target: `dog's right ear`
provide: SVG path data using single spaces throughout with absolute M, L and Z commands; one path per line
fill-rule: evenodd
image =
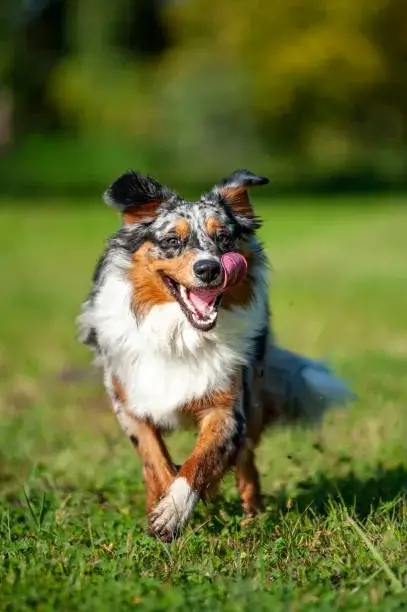
M 107 204 L 117 209 L 121 212 L 124 223 L 137 223 L 151 221 L 155 218 L 158 206 L 164 201 L 169 199 L 173 194 L 167 187 L 163 186 L 151 177 L 146 177 L 135 171 L 129 171 L 124 174 L 114 181 L 104 195 L 104 199 Z
M 251 233 L 260 227 L 260 220 L 255 214 L 249 198 L 248 189 L 255 186 L 265 185 L 269 183 L 269 179 L 265 177 L 256 175 L 246 169 L 242 169 L 236 171 L 231 175 L 220 182 L 213 190 L 225 201 L 232 211 L 242 230 L 246 232 Z

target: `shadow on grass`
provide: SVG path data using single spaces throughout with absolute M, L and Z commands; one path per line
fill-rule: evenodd
M 352 472 L 343 477 L 332 478 L 319 471 L 311 477 L 298 483 L 295 491 L 282 488 L 272 495 L 264 495 L 264 501 L 267 508 L 279 512 L 288 512 L 291 508 L 300 512 L 310 510 L 317 515 L 324 516 L 329 513 L 332 502 L 345 504 L 358 518 L 362 520 L 384 503 L 393 501 L 403 495 L 407 495 L 407 470 L 405 466 L 400 465 L 391 469 L 386 469 L 379 464 L 370 477 L 364 479 Z M 209 503 L 214 513 L 225 512 L 230 516 L 243 516 L 240 502 L 237 498 L 226 501 L 219 498 Z M 213 528 L 216 530 L 216 520 Z
M 286 509 L 290 498 L 301 513 L 309 508 L 320 514 L 326 514 L 332 501 L 342 503 L 353 510 L 358 517 L 363 519 L 384 502 L 390 502 L 402 495 L 407 493 L 407 468 L 401 465 L 388 470 L 379 464 L 369 478 L 363 478 L 352 472 L 343 477 L 331 478 L 324 473 L 317 473 L 313 476 L 298 483 L 296 494 L 290 495 L 284 488 L 271 498 L 276 502 L 279 509 Z

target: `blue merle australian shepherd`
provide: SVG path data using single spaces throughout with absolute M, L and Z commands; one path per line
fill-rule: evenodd
M 300 418 L 316 421 L 330 404 L 342 402 L 350 394 L 324 365 L 276 346 L 270 325 L 268 276 L 269 271 L 266 255 L 256 235 L 260 222 L 254 211 L 248 195 L 249 188 L 266 184 L 269 180 L 240 169 L 214 187 L 197 201 L 187 201 L 155 180 L 135 172 L 126 173 L 115 181 L 105 194 L 106 202 L 121 212 L 122 226 L 109 240 L 95 271 L 91 291 L 79 318 L 79 338 L 92 348 L 104 372 L 104 382 L 119 422 L 140 456 L 146 491 L 149 532 L 167 542 L 176 537 L 188 520 L 198 500 L 213 491 L 227 470 L 233 467 L 244 513 L 249 517 L 259 513 L 262 507 L 258 473 L 254 461 L 254 451 L 266 426 L 282 419 L 290 421 Z M 200 431 L 195 448 L 180 468 L 174 465 L 163 441 L 162 433 L 183 425 L 188 421 L 194 422 Z

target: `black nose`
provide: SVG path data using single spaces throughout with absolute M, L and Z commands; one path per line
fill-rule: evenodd
M 213 259 L 203 259 L 196 262 L 193 267 L 195 275 L 201 280 L 208 283 L 212 281 L 218 277 L 221 271 L 221 267 L 219 262 Z

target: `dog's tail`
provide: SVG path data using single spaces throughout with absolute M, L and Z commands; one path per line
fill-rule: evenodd
M 302 356 L 276 346 L 270 346 L 268 350 L 267 369 L 267 387 L 274 394 L 283 398 L 283 419 L 290 422 L 298 420 L 313 423 L 320 421 L 325 411 L 331 406 L 343 405 L 356 396 L 340 378 L 336 377 L 325 363 Z

